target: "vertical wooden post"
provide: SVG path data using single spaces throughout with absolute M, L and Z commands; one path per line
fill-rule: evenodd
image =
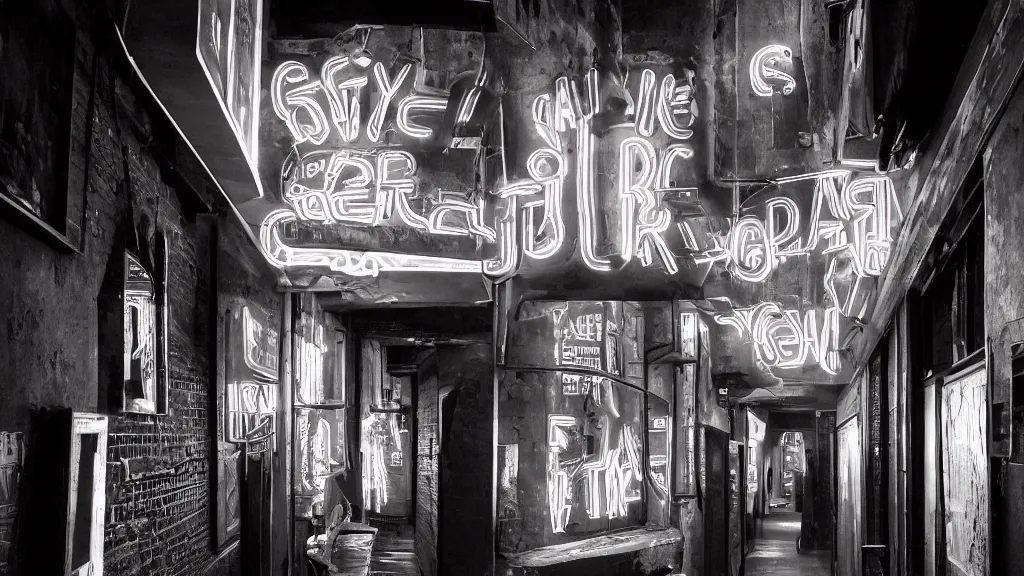
M 272 516 L 273 524 L 279 528 L 278 532 L 286 535 L 275 539 L 274 550 L 284 553 L 285 561 L 277 573 L 283 576 L 290 576 L 295 562 L 294 553 L 294 535 L 293 468 L 292 464 L 293 418 L 292 338 L 292 322 L 293 294 L 286 291 L 282 296 L 282 324 L 280 332 L 280 387 L 278 412 L 280 416 L 277 439 L 277 469 L 281 472 L 276 483 L 283 483 L 284 503 L 285 507 Z M 280 530 L 281 524 L 276 521 L 278 517 L 283 518 L 286 529 Z M 279 543 L 280 538 L 285 541 L 283 545 Z

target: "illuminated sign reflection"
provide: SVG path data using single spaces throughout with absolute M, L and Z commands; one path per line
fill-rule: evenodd
M 588 420 L 565 414 L 549 414 L 547 422 L 547 493 L 552 533 L 564 533 L 570 522 L 585 522 L 580 515 L 585 514 L 591 520 L 624 518 L 630 514 L 630 506 L 641 501 L 643 449 L 637 417 L 620 397 L 621 393 L 612 382 L 602 378 L 592 386 L 585 397 L 594 414 Z

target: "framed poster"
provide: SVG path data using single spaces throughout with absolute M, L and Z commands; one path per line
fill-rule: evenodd
M 74 24 L 56 0 L 39 0 L 31 2 L 11 2 L 0 4 L 0 76 L 3 80 L 0 92 L 0 211 L 17 218 L 48 240 L 63 248 L 78 251 L 81 243 L 82 193 L 75 202 L 68 183 L 76 33 Z
M 278 386 L 278 361 L 279 355 L 278 332 L 271 314 L 250 302 L 234 302 L 223 317 L 223 374 L 216 397 L 216 460 L 213 464 L 213 486 L 216 494 L 214 511 L 215 525 L 214 544 L 218 550 L 239 534 L 241 524 L 240 478 L 245 457 L 256 457 L 273 449 L 273 441 L 276 430 L 276 413 Z
M 987 424 L 987 378 L 986 363 L 982 361 L 944 379 L 941 394 L 943 523 L 945 528 L 945 549 L 948 574 L 959 576 L 981 576 L 988 573 L 989 507 Z

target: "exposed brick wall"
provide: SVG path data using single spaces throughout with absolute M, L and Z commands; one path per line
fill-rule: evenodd
M 0 308 L 9 312 L 0 327 L 0 430 L 28 433 L 30 415 L 41 408 L 64 407 L 82 411 L 103 411 L 105 402 L 98 398 L 97 356 L 103 343 L 98 342 L 97 300 L 119 228 L 124 225 L 129 200 L 136 215 L 145 214 L 168 238 L 169 360 L 169 414 L 165 416 L 111 415 L 109 425 L 104 572 L 108 574 L 173 575 L 196 574 L 211 564 L 211 573 L 230 573 L 237 564 L 237 555 L 227 555 L 212 565 L 208 449 L 209 337 L 209 259 L 196 255 L 200 237 L 193 191 L 173 188 L 165 182 L 149 146 L 151 122 L 143 110 L 148 94 L 134 94 L 130 84 L 114 70 L 115 56 L 96 47 L 83 2 L 64 1 L 78 26 L 72 123 L 69 190 L 84 191 L 85 216 L 83 255 L 58 253 L 19 225 L 0 217 Z M 12 557 L 12 574 L 32 574 L 31 562 Z M 90 98 L 94 98 L 91 144 L 86 145 Z
M 438 443 L 438 374 L 437 357 L 434 353 L 419 368 L 417 376 L 417 458 L 416 471 L 417 475 L 415 520 L 416 524 L 416 552 L 423 576 L 436 576 L 438 525 L 438 461 L 437 457 Z

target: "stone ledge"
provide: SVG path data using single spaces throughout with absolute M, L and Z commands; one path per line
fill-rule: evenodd
M 578 541 L 539 548 L 528 552 L 503 554 L 509 561 L 509 567 L 540 567 L 569 562 L 582 559 L 630 553 L 649 548 L 679 543 L 684 539 L 678 528 L 659 526 L 657 527 L 644 527 L 605 534 Z

